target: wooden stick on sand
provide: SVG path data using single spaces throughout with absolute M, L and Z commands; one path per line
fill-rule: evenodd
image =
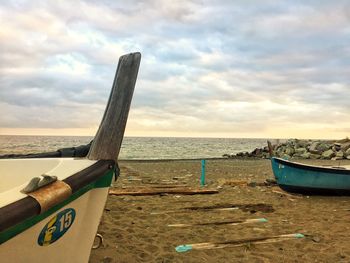
M 212 211 L 226 211 L 237 210 L 240 208 L 238 207 L 232 207 L 228 208 L 217 208 L 201 210 L 191 210 L 187 209 L 173 210 L 164 211 L 154 212 L 149 213 L 152 215 L 166 214 L 173 213 L 180 213 L 195 212 Z
M 289 194 L 290 193 L 283 192 L 276 190 L 272 190 L 273 193 L 275 193 L 291 197 L 302 198 L 302 196 Z
M 306 237 L 302 234 L 298 233 L 293 233 L 295 234 L 286 234 L 274 236 L 257 238 L 245 239 L 229 241 L 215 243 L 215 242 L 196 243 L 192 244 L 180 245 L 175 248 L 177 252 L 186 252 L 192 250 L 216 249 L 222 248 L 233 247 L 239 247 L 243 246 L 247 244 L 263 244 L 279 242 L 294 239 L 298 239 Z
M 154 189 L 140 188 L 138 189 L 127 189 L 129 190 L 124 189 L 120 190 L 112 189 L 109 192 L 110 195 L 125 195 L 142 196 L 149 195 L 168 194 L 180 194 L 185 195 L 206 194 L 215 194 L 219 192 L 218 190 L 212 189 L 201 189 L 179 188 L 174 188 Z
M 183 227 L 200 226 L 219 225 L 236 225 L 254 223 L 262 223 L 267 222 L 267 219 L 263 218 L 259 218 L 257 219 L 238 220 L 233 221 L 215 222 L 202 223 L 192 224 L 169 224 L 168 227 Z

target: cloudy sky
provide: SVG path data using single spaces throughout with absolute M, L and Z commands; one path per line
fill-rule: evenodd
M 138 51 L 143 55 L 126 132 L 127 136 L 253 137 L 270 138 L 342 138 L 350 135 L 350 1 L 243 1 L 217 0 L 174 1 L 148 0 L 118 1 L 114 0 L 92 1 L 17 0 L 0 2 L 0 134 L 94 135 L 102 116 L 112 83 L 119 56 L 128 53 Z

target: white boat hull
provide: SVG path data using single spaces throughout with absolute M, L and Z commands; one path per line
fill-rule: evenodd
M 91 190 L 57 211 L 40 222 L 11 239 L 1 245 L 0 248 L 1 262 L 5 263 L 22 262 L 39 262 L 43 261 L 48 262 L 88 262 L 90 252 L 97 230 L 104 207 L 108 193 L 108 188 L 100 188 Z M 76 215 L 74 221 L 71 226 L 65 234 L 55 242 L 45 246 L 38 245 L 38 239 L 42 230 L 52 217 L 67 208 L 71 208 L 75 210 Z
M 48 174 L 56 174 L 63 184 L 71 188 L 73 192 L 68 197 L 55 203 L 46 210 L 36 211 L 40 203 L 34 197 L 29 197 L 18 190 L 23 185 L 19 186 L 15 177 L 21 178 L 21 174 L 26 174 L 24 169 L 34 163 L 40 164 L 40 160 L 21 160 L 8 162 L 5 160 L 0 162 L 3 166 L 0 170 L 7 171 L 17 163 L 23 168 L 13 175 L 13 188 L 0 194 L 3 198 L 0 208 L 0 258 L 2 263 L 9 262 L 74 262 L 88 262 L 89 256 L 103 211 L 112 179 L 115 173 L 114 162 L 110 161 L 93 162 L 89 163 L 84 160 L 63 160 Z M 41 164 L 47 162 L 52 163 L 52 160 L 41 160 Z M 39 165 L 33 165 L 33 167 L 39 168 Z M 76 167 L 72 173 L 72 167 Z M 37 175 L 41 174 L 40 169 Z

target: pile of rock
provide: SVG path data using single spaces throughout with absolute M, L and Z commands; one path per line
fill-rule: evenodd
M 279 157 L 286 159 L 296 158 L 307 159 L 329 159 L 333 160 L 350 159 L 350 139 L 348 138 L 342 140 L 336 141 L 312 140 L 305 140 L 291 139 L 286 141 L 282 143 L 278 142 L 276 144 L 272 145 L 273 149 L 273 155 Z M 240 157 L 248 157 L 265 158 L 269 158 L 269 151 L 267 146 L 263 148 L 257 148 L 251 152 L 242 152 L 235 154 L 224 154 L 223 157 L 231 158 Z

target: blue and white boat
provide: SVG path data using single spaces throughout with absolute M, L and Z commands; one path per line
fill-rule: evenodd
M 271 157 L 272 169 L 276 180 L 281 189 L 290 192 L 306 194 L 342 195 L 350 195 L 350 165 L 329 167 L 309 165 L 290 161 L 275 157 Z

